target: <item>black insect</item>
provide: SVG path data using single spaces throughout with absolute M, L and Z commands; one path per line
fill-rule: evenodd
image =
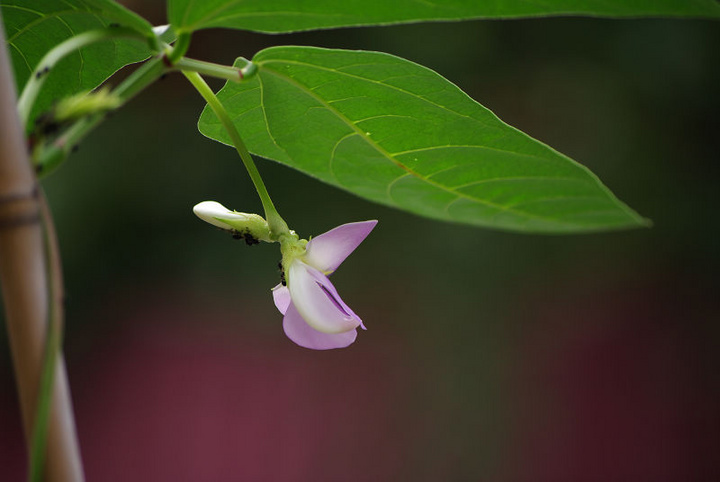
M 52 109 L 39 115 L 35 120 L 35 130 L 39 137 L 44 137 L 51 136 L 59 132 L 61 125 L 55 119 L 54 111 Z
M 254 245 L 255 244 L 259 244 L 259 240 L 254 237 L 253 235 L 248 232 L 232 231 L 232 235 L 233 239 L 238 240 L 243 239 L 248 246 Z
M 281 283 L 284 287 L 285 286 L 288 284 L 286 282 L 285 275 L 283 267 L 282 262 L 278 262 L 278 267 L 280 271 L 280 277 Z
M 49 72 L 50 68 L 51 67 L 47 66 L 41 69 L 36 72 L 35 77 L 38 79 Z

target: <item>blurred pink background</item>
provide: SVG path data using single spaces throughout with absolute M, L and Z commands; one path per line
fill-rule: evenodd
M 378 227 L 332 278 L 340 294 L 369 327 L 349 349 L 321 353 L 300 348 L 285 338 L 269 289 L 278 282 L 276 246 L 244 246 L 194 218 L 191 207 L 209 198 L 248 213 L 261 208 L 235 152 L 199 136 L 194 125 L 203 104 L 179 76 L 169 76 L 105 123 L 58 172 L 44 182 L 58 224 L 68 290 L 66 353 L 88 481 L 612 481 L 655 482 L 720 480 L 720 365 L 717 282 L 720 267 L 718 207 L 720 203 L 717 129 L 720 32 L 711 21 L 561 19 L 367 28 L 278 36 L 223 31 L 195 34 L 190 55 L 226 64 L 272 44 L 301 44 L 388 51 L 436 69 L 511 124 L 587 165 L 624 201 L 655 222 L 652 229 L 581 236 L 526 236 L 430 221 L 366 202 L 266 160 L 257 161 L 276 204 L 293 229 L 306 237 L 350 221 L 379 219 Z M 6 338 L 0 340 L 0 481 L 24 480 L 26 463 Z M 161 2 L 134 2 L 132 7 L 163 24 Z

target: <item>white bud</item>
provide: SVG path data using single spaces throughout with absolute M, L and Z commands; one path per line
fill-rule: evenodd
M 230 210 L 219 203 L 214 201 L 205 201 L 194 206 L 193 211 L 199 218 L 215 226 L 225 230 L 242 234 L 250 234 L 254 239 L 270 242 L 269 228 L 267 223 L 264 218 L 256 214 L 243 213 Z

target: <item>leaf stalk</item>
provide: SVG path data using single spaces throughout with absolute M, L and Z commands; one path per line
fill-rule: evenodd
M 235 82 L 240 82 L 244 77 L 243 72 L 238 68 L 184 57 L 174 63 L 174 67 L 179 70 L 193 72 L 211 77 L 218 78 Z

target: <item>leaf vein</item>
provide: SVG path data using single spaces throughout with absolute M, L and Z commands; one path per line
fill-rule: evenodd
M 39 11 L 17 5 L 0 5 L 0 8 L 4 8 L 8 9 L 12 8 L 28 12 L 35 14 L 39 16 L 44 16 L 44 13 Z
M 78 71 L 78 86 L 82 86 L 82 81 L 84 65 L 85 63 L 83 54 L 82 49 L 76 49 L 80 57 L 80 65 Z M 59 21 L 67 28 L 70 33 L 71 37 L 75 35 L 75 31 L 72 28 L 62 17 L 58 17 L 58 21 Z
M 320 70 L 338 74 L 350 77 L 374 84 L 393 90 L 409 95 L 415 98 L 420 99 L 440 109 L 482 124 L 483 122 L 475 118 L 458 112 L 428 99 L 423 96 L 390 84 L 386 84 L 380 81 L 342 71 L 338 69 L 332 69 L 323 67 L 316 65 L 298 61 L 282 60 L 265 60 L 258 62 L 263 65 L 274 63 L 299 65 Z M 376 64 L 367 64 L 371 66 Z
M 514 177 L 509 177 L 491 178 L 479 180 L 464 184 L 455 186 L 453 186 L 453 189 L 460 189 L 470 187 L 476 185 L 496 182 L 519 181 L 534 181 L 538 180 L 561 181 L 582 183 L 587 184 L 587 180 L 577 178 L 542 176 L 516 176 Z M 428 177 L 432 177 L 442 172 L 449 170 L 450 169 L 445 169 L 429 175 Z M 452 166 L 456 168 L 461 166 Z
M 19 54 L 25 63 L 28 69 L 28 72 L 32 73 L 33 70 L 28 61 L 22 50 L 13 43 L 9 43 L 9 45 L 13 47 Z
M 483 145 L 474 145 L 448 144 L 448 145 L 432 146 L 425 147 L 403 151 L 395 152 L 392 153 L 393 156 L 399 156 L 421 152 L 450 148 L 463 148 L 487 150 L 498 152 L 507 153 L 533 158 L 544 161 L 549 159 L 537 155 L 489 146 Z
M 334 145 L 331 151 L 330 157 L 328 165 L 329 171 L 331 175 L 338 183 L 342 185 L 336 174 L 334 170 L 334 162 L 337 149 L 340 144 L 346 139 L 353 136 L 358 134 L 355 132 L 350 132 L 344 136 L 339 139 Z
M 386 189 L 386 196 L 397 205 L 399 205 L 399 204 L 394 198 L 392 194 L 392 190 L 397 182 L 402 179 L 412 175 L 410 172 L 402 174 L 389 183 Z
M 393 158 L 391 154 L 370 138 L 341 112 L 320 97 L 308 87 L 291 77 L 266 67 L 267 62 L 263 62 L 263 69 L 262 71 L 280 78 L 286 82 L 312 98 L 321 105 L 325 105 L 327 109 L 331 112 L 341 121 L 352 128 L 359 136 L 388 160 L 401 169 L 423 181 L 439 189 L 450 193 L 460 198 L 466 199 L 472 202 L 489 206 L 496 209 L 538 219 L 558 222 L 558 220 L 550 217 L 542 216 L 530 213 L 517 209 L 512 206 L 504 206 L 491 201 L 478 198 L 462 193 L 456 191 L 449 187 L 428 179 L 399 161 Z M 269 128 L 266 117 L 266 128 Z
M 291 158 L 290 157 L 285 149 L 284 149 L 278 144 L 276 139 L 270 131 L 270 124 L 268 121 L 264 98 L 265 92 L 261 76 L 258 76 L 259 85 L 260 93 L 260 101 L 261 109 L 267 133 L 273 143 L 279 150 L 285 154 L 287 158 Z
M 228 5 L 226 5 L 212 12 L 194 23 L 190 28 L 192 30 L 203 28 L 202 24 L 208 21 L 217 23 L 237 18 L 249 17 L 270 17 L 276 19 L 282 16 L 306 17 L 334 18 L 341 19 L 349 16 L 342 14 L 289 11 L 255 12 L 240 12 L 212 18 L 213 16 L 227 9 Z M 239 3 L 246 0 L 238 0 L 233 3 Z
M 414 117 L 405 115 L 387 114 L 384 114 L 380 115 L 376 115 L 353 121 L 356 125 L 357 124 L 367 121 L 379 118 L 402 118 L 415 119 Z
M 546 202 L 568 200 L 586 199 L 590 199 L 597 200 L 597 197 L 593 196 L 582 195 L 580 196 L 555 196 L 525 201 L 523 201 L 508 205 L 509 208 L 515 208 L 519 206 L 525 206 L 534 204 L 538 204 Z

